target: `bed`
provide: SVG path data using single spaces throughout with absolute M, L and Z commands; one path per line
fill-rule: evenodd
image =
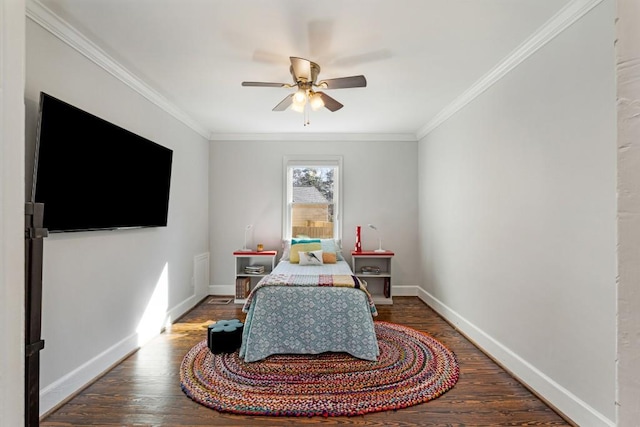
M 354 276 L 347 262 L 343 260 L 321 265 L 301 265 L 282 259 L 271 274 L 261 279 L 249 296 L 243 308 L 246 316 L 240 355 L 247 362 L 254 362 L 275 354 L 318 354 L 326 352 L 345 352 L 363 360 L 377 360 L 379 352 L 373 321 L 377 312 L 369 293 L 357 287 L 367 285 Z

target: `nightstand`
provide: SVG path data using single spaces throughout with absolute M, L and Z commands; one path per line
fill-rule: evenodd
M 371 251 L 362 251 L 360 252 L 352 251 L 352 270 L 356 276 L 367 283 L 367 288 L 375 303 L 380 305 L 393 304 L 392 295 L 392 280 L 391 270 L 392 260 L 394 253 L 390 251 L 381 252 Z
M 235 260 L 235 303 L 244 303 L 250 292 L 255 286 L 261 278 L 271 273 L 275 267 L 275 261 L 278 251 L 272 250 L 258 251 L 237 251 L 233 253 Z

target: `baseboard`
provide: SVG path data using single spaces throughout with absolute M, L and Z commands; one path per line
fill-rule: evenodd
M 468 338 L 483 351 L 526 386 L 531 389 L 558 411 L 574 423 L 581 426 L 599 426 L 614 427 L 615 423 L 583 401 L 498 341 L 426 291 L 418 287 L 418 297 Z
M 194 307 L 204 296 L 192 295 L 185 300 L 174 307 L 167 312 L 167 323 L 173 323 L 182 316 Z
M 418 294 L 419 287 L 417 286 L 401 285 L 392 285 L 392 295 L 395 296 L 417 296 Z
M 46 414 L 78 392 L 113 366 L 114 363 L 122 359 L 129 354 L 138 349 L 138 335 L 134 333 L 114 345 L 54 382 L 40 390 L 40 416 Z
M 209 295 L 235 295 L 235 286 L 233 285 L 209 285 Z
M 40 390 L 40 417 L 47 414 L 68 400 L 98 378 L 139 348 L 139 338 L 137 333 L 133 333 L 72 371 Z M 173 322 L 196 305 L 199 300 L 193 295 L 166 312 L 166 318 Z

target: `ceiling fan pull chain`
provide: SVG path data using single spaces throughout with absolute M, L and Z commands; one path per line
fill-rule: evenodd
M 304 107 L 304 125 L 305 127 L 309 125 L 310 125 L 309 116 L 309 103 L 307 102 Z

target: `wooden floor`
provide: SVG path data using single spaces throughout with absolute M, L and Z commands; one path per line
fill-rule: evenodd
M 136 426 L 144 425 L 161 426 L 293 426 L 313 424 L 370 426 L 487 425 L 570 425 L 481 352 L 416 297 L 394 297 L 394 306 L 378 306 L 379 316 L 375 319 L 402 324 L 428 333 L 442 342 L 455 353 L 460 365 L 460 378 L 454 388 L 435 400 L 405 409 L 351 417 L 310 418 L 252 417 L 222 414 L 193 402 L 180 390 L 179 367 L 183 357 L 192 346 L 206 338 L 206 327 L 215 320 L 227 318 L 244 318 L 240 305 L 225 305 L 209 304 L 207 299 L 172 326 L 170 330 L 155 339 L 111 370 L 64 405 L 41 421 L 41 426 L 99 425 Z

